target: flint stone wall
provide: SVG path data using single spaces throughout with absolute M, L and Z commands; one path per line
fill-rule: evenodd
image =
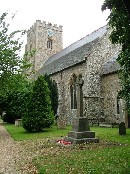
M 121 47 L 116 45 L 112 45 L 110 41 L 109 42 L 109 37 L 110 31 L 105 29 L 101 37 L 96 37 L 96 39 L 91 42 L 87 43 L 76 49 L 68 52 L 65 52 L 66 50 L 62 50 L 66 53 L 60 57 L 56 57 L 57 55 L 52 56 L 46 62 L 41 70 L 39 70 L 37 75 L 42 74 L 48 73 L 52 79 L 56 81 L 58 87 L 59 99 L 58 115 L 69 123 L 71 123 L 73 118 L 77 115 L 77 109 L 71 109 L 70 80 L 74 73 L 77 77 L 81 73 L 84 81 L 83 89 L 84 99 L 84 116 L 91 120 L 98 120 L 98 122 L 115 122 L 118 118 L 114 117 L 115 113 L 112 103 L 114 103 L 114 96 L 109 97 L 111 102 L 109 103 L 107 98 L 108 94 L 107 83 L 107 79 L 109 82 L 109 77 L 112 74 L 106 74 L 107 78 L 105 81 L 105 77 L 102 76 L 102 68 L 104 64 L 110 60 L 116 55 L 118 55 Z M 40 64 L 40 61 L 43 61 L 41 52 L 39 50 L 37 58 L 38 64 Z M 109 90 L 114 91 L 116 95 L 118 90 L 113 84 Z M 112 82 L 115 80 L 113 79 L 118 77 L 113 76 Z M 113 73 L 112 68 L 109 72 Z
M 59 106 L 58 111 L 60 116 L 61 115 L 67 119 L 67 122 L 71 122 L 73 117 L 76 115 L 76 110 L 72 109 L 71 110 L 70 87 L 69 81 L 72 75 L 75 74 L 75 75 L 82 74 L 84 82 L 83 88 L 84 100 L 84 116 L 88 117 L 88 119 L 98 119 L 99 121 L 100 122 L 105 120 L 106 122 L 110 121 L 115 122 L 114 118 L 118 119 L 113 116 L 114 115 L 114 111 L 113 109 L 112 115 L 107 113 L 110 109 L 110 113 L 113 107 L 110 103 L 107 109 L 108 110 L 104 109 L 107 105 L 106 97 L 107 93 L 105 86 L 105 79 L 101 79 L 101 71 L 103 64 L 113 57 L 114 55 L 119 53 L 120 47 L 111 44 L 108 38 L 109 37 L 109 33 L 107 33 L 100 39 L 92 49 L 90 54 L 86 57 L 86 60 L 82 63 L 66 69 L 60 72 L 51 75 L 52 79 L 53 79 L 57 82 L 58 86 L 59 96 Z M 111 91 L 115 91 L 116 94 L 119 87 L 115 88 L 115 86 L 111 86 Z M 115 100 L 113 95 L 111 99 L 112 101 Z M 114 76 L 112 77 L 118 79 L 116 78 L 118 77 Z M 112 79 L 113 83 L 114 79 Z M 103 90 L 102 88 L 103 85 Z M 109 118 L 112 117 L 111 119 Z
M 86 62 L 79 65 L 75 66 L 65 70 L 56 74 L 51 75 L 51 78 L 56 81 L 58 89 L 59 96 L 59 100 L 58 115 L 61 117 L 66 118 L 66 120 L 69 124 L 70 123 L 72 122 L 72 118 L 74 118 L 77 114 L 77 109 L 71 109 L 71 105 L 70 90 L 70 80 L 73 74 L 78 75 L 78 74 L 82 74 L 84 80 L 84 76 L 86 67 Z
M 108 38 L 110 33 L 108 32 L 99 40 L 101 41 L 97 43 L 89 57 L 88 57 L 86 61 L 87 67 L 85 75 L 85 81 L 84 88 L 85 94 L 84 92 L 85 98 L 85 104 L 84 102 L 85 108 L 85 113 L 89 120 L 97 119 L 100 122 L 104 122 L 106 119 L 106 110 L 104 110 L 104 96 L 107 95 L 103 93 L 106 92 L 102 90 L 102 83 L 104 83 L 101 79 L 102 68 L 103 64 L 113 57 L 114 55 L 119 53 L 120 49 L 120 47 L 116 45 L 112 45 Z M 112 105 L 111 107 L 110 104 L 108 110 L 111 109 Z M 113 91 L 112 87 L 111 90 Z
M 107 123 L 119 123 L 119 114 L 117 112 L 117 100 L 118 92 L 119 92 L 121 88 L 120 86 L 120 82 L 118 76 L 118 74 L 116 73 L 112 74 L 110 74 L 108 75 L 102 76 L 102 92 L 104 100 L 103 101 L 103 107 L 104 105 L 103 109 L 105 121 Z

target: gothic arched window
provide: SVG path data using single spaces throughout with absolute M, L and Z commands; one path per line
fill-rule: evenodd
M 120 99 L 118 95 L 117 98 L 117 114 L 120 114 L 120 103 L 119 105 Z
M 75 74 L 74 74 L 71 79 L 70 82 L 70 90 L 71 104 L 71 109 L 77 109 L 77 101 L 76 88 L 76 80 L 77 78 Z
M 50 39 L 48 39 L 47 43 L 47 47 L 48 49 L 52 49 L 52 40 Z

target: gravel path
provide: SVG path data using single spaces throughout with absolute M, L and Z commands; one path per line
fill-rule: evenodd
M 16 147 L 15 143 L 12 138 L 11 138 L 9 134 L 5 129 L 1 123 L 0 126 L 0 174 L 18 174 L 18 171 L 16 171 L 15 164 L 16 163 L 15 159 L 17 155 L 16 152 L 15 154 L 17 148 Z
M 0 123 L 0 174 L 37 174 L 37 171 L 35 167 L 32 163 L 32 159 L 34 155 L 34 152 L 30 149 L 28 148 L 32 146 L 32 142 L 28 141 L 22 142 L 14 141 L 8 132 L 7 132 L 2 123 Z

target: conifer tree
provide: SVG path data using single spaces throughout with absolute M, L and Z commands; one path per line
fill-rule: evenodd
M 48 87 L 47 83 L 45 80 L 44 76 L 39 76 L 37 80 L 34 82 L 34 86 L 30 98 L 28 105 L 28 110 L 27 114 L 23 117 L 22 121 L 23 123 L 23 127 L 29 132 L 39 132 L 43 130 L 44 128 L 49 127 L 53 124 L 54 118 L 54 114 L 53 114 L 51 106 L 50 91 Z
M 58 102 L 58 92 L 57 85 L 55 81 L 51 79 L 49 75 L 45 74 L 45 76 L 44 76 L 46 81 L 48 84 L 48 85 L 50 92 L 51 101 L 52 107 L 52 111 L 53 109 L 55 116 L 57 114 Z

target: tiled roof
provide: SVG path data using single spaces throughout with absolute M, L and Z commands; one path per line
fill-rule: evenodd
M 118 58 L 118 55 L 115 55 L 115 56 L 110 59 L 110 60 L 103 64 L 101 71 L 101 74 L 104 75 L 109 74 L 115 72 L 117 72 L 120 68 L 120 66 L 116 59 Z
M 83 38 L 69 46 L 58 53 L 52 56 L 47 60 L 43 66 L 39 71 L 38 74 L 43 74 L 47 73 L 48 74 L 52 74 L 60 71 L 75 65 L 76 64 L 80 63 L 84 61 L 85 61 L 85 57 L 87 57 L 91 52 L 91 50 L 93 47 L 98 41 L 106 32 L 107 30 L 107 26 L 104 26 Z

